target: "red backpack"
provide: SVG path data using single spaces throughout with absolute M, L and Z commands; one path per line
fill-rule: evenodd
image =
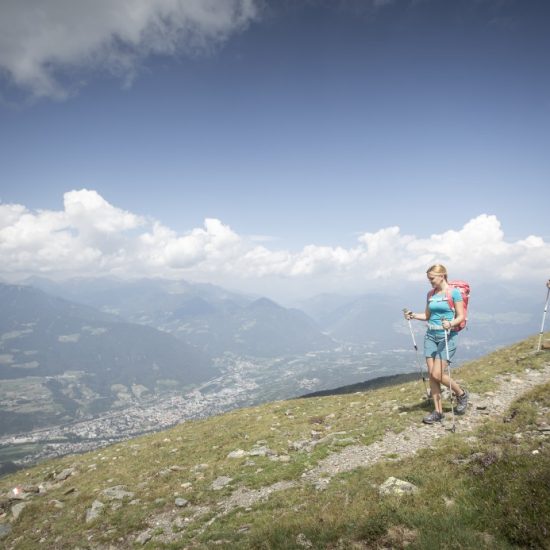
M 470 292 L 470 284 L 461 280 L 454 280 L 452 281 L 448 281 L 448 285 L 446 291 L 446 298 L 452 311 L 455 312 L 455 306 L 454 301 L 452 298 L 452 289 L 455 288 L 459 291 L 462 297 L 464 309 L 464 320 L 458 325 L 452 328 L 453 331 L 458 332 L 465 328 L 468 319 L 467 318 L 468 304 Z M 428 294 L 428 299 L 434 296 L 435 290 L 431 290 Z

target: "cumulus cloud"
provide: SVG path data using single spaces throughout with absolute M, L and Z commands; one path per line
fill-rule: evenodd
M 494 215 L 480 214 L 462 227 L 424 238 L 404 234 L 395 226 L 360 235 L 355 246 L 348 248 L 312 244 L 299 251 L 277 250 L 238 234 L 218 219 L 205 219 L 204 226 L 179 234 L 159 221 L 142 217 L 112 205 L 95 191 L 83 189 L 67 192 L 64 196 L 64 208 L 60 211 L 31 211 L 21 204 L 0 204 L 0 277 L 12 280 L 35 274 L 48 274 L 56 277 L 115 275 L 123 277 L 157 276 L 180 277 L 213 282 L 240 281 L 244 289 L 252 281 L 271 278 L 312 282 L 318 287 L 325 281 L 345 281 L 359 289 L 365 284 L 391 281 L 424 279 L 426 267 L 434 263 L 445 263 L 454 277 L 493 280 L 546 280 L 550 271 L 550 243 L 533 234 L 514 242 L 507 241 L 499 220 Z
M 95 0 L 91 2 L 76 2 L 72 0 L 3 0 L 0 6 L 0 69 L 18 86 L 28 90 L 36 97 L 66 98 L 71 89 L 60 78 L 60 70 L 67 69 L 89 68 L 102 70 L 123 77 L 127 83 L 133 79 L 143 59 L 152 54 L 188 54 L 204 53 L 222 43 L 233 33 L 242 29 L 258 15 L 255 0 L 116 0 Z

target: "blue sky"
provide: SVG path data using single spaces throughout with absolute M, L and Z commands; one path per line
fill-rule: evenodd
M 85 6 L 62 0 L 16 2 L 9 0 L 0 6 L 0 204 L 5 210 L 0 233 L 4 277 L 42 272 L 93 273 L 92 264 L 121 275 L 126 270 L 148 274 L 173 274 L 236 284 L 241 271 L 255 278 L 330 275 L 335 282 L 343 271 L 361 288 L 359 272 L 390 273 L 398 262 L 400 275 L 413 277 L 426 262 L 438 258 L 460 267 L 459 249 L 476 244 L 468 270 L 519 264 L 504 275 L 511 280 L 536 261 L 536 277 L 550 270 L 550 204 L 548 200 L 550 165 L 550 7 L 545 1 L 483 0 L 288 1 L 211 0 L 207 2 L 120 0 L 121 16 L 107 1 Z M 149 234 L 151 249 L 164 246 L 164 257 L 152 259 L 150 250 L 142 272 L 133 239 Z M 96 235 L 98 223 L 79 226 L 80 211 L 106 216 L 109 235 Z M 80 266 L 64 263 L 68 250 L 89 250 Z M 38 211 L 65 216 L 52 225 Z M 221 231 L 204 226 L 204 219 L 219 220 Z M 155 224 L 170 233 L 162 238 L 152 230 Z M 113 241 L 125 253 L 114 260 Z M 65 237 L 54 248 L 45 238 Z M 384 242 L 384 258 L 373 253 Z M 227 247 L 235 246 L 234 256 L 228 260 Z M 225 233 L 213 246 L 211 235 Z M 219 250 L 225 251 L 222 270 Z

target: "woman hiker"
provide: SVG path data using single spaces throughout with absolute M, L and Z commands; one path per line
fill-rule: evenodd
M 445 331 L 447 331 L 448 353 L 449 363 L 456 351 L 456 341 L 458 334 L 453 328 L 458 326 L 464 319 L 464 308 L 463 301 L 460 291 L 455 288 L 451 288 L 451 297 L 454 302 L 454 312 L 447 299 L 448 282 L 447 269 L 443 265 L 437 264 L 427 269 L 427 277 L 432 287 L 432 291 L 428 293 L 427 305 L 424 313 L 405 312 L 405 318 L 429 322 L 424 342 L 424 352 L 428 369 L 431 393 L 434 404 L 434 411 L 423 419 L 423 423 L 430 424 L 440 422 L 444 418 L 441 395 L 441 383 L 448 387 L 457 397 L 458 402 L 455 412 L 460 415 L 466 412 L 469 394 L 445 373 L 447 365 L 447 352 L 445 338 Z

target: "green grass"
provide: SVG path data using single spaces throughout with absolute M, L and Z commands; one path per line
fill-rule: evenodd
M 23 444 L 12 445 L 0 448 L 0 463 L 17 460 L 21 459 L 28 455 L 35 453 L 41 446 L 40 444 L 32 443 L 21 443 Z
M 373 466 L 336 476 L 323 492 L 305 483 L 271 495 L 267 501 L 217 517 L 217 504 L 239 487 L 257 489 L 284 480 L 296 480 L 330 453 L 352 443 L 369 444 L 382 438 L 386 430 L 400 431 L 419 422 L 426 411 L 421 381 L 363 393 L 277 402 L 181 425 L 162 433 L 150 435 L 82 455 L 53 460 L 0 479 L 0 491 L 5 492 L 17 485 L 44 483 L 69 465 L 78 471 L 63 484 L 31 500 L 3 544 L 16 548 L 88 548 L 101 545 L 132 549 L 135 536 L 150 527 L 161 533 L 164 526 L 149 525 L 151 518 L 190 519 L 173 542 L 150 541 L 142 548 L 204 548 L 299 549 L 309 540 L 314 548 L 460 548 L 550 548 L 550 442 L 537 428 L 536 422 L 550 422 L 550 385 L 533 390 L 527 397 L 514 403 L 506 418 L 511 421 L 489 420 L 475 433 L 451 434 L 411 458 L 397 460 L 393 453 Z M 539 369 L 550 355 L 529 353 L 534 349 L 534 337 L 460 367 L 455 376 L 478 394 L 496 389 L 495 375 L 515 377 L 527 369 Z M 412 482 L 420 489 L 416 495 L 402 497 L 379 497 L 378 486 L 391 476 Z M 251 450 L 257 444 L 289 456 L 289 462 L 276 462 L 267 457 L 227 458 L 228 453 L 237 449 Z M 119 509 L 113 509 L 100 491 L 119 484 L 135 494 L 133 504 L 127 499 Z M 289 442 L 312 439 L 312 431 L 316 437 L 345 432 L 316 446 L 311 454 L 289 450 Z M 88 526 L 83 518 L 95 499 L 106 503 L 102 515 Z M 234 478 L 230 485 L 217 492 L 210 485 L 221 475 Z M 178 495 L 192 503 L 188 508 L 176 509 L 173 502 Z M 194 520 L 195 507 L 210 507 Z M 65 506 L 59 509 L 51 503 L 57 499 Z

